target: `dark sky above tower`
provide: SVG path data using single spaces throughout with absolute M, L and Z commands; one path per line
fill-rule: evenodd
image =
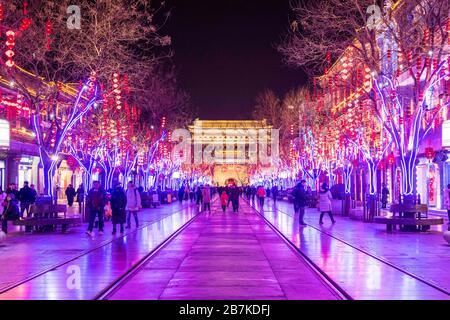
M 277 51 L 275 47 L 287 30 L 289 23 L 289 0 L 168 0 L 165 8 L 170 9 L 171 15 L 163 30 L 172 37 L 175 54 L 173 58 L 178 71 L 180 85 L 191 93 L 192 103 L 198 110 L 197 116 L 203 119 L 246 119 L 250 118 L 256 95 L 268 87 L 280 94 L 305 82 L 306 78 L 303 71 L 291 69 L 283 64 L 281 55 Z

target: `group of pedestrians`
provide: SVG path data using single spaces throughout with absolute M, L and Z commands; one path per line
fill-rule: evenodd
M 304 220 L 305 210 L 308 200 L 308 193 L 306 189 L 306 180 L 301 180 L 293 189 L 292 193 L 294 200 L 294 209 L 295 213 L 299 215 L 299 223 L 302 227 L 307 225 Z M 323 225 L 323 218 L 326 213 L 328 214 L 333 224 L 336 222 L 333 216 L 332 211 L 331 203 L 332 197 L 331 191 L 329 189 L 327 184 L 323 183 L 320 188 L 319 193 L 319 206 L 320 216 L 319 223 Z
M 27 216 L 28 218 L 30 215 L 30 206 L 35 203 L 37 197 L 37 193 L 33 184 L 29 185 L 28 181 L 25 181 L 23 186 L 19 191 L 17 184 L 11 183 L 5 192 L 0 188 L 1 219 L 2 230 L 5 234 L 8 232 L 7 227 L 7 222 L 23 218 L 26 210 Z M 18 208 L 20 203 L 20 209 Z
M 131 228 L 131 217 L 133 216 L 137 229 L 139 226 L 138 212 L 142 207 L 140 192 L 130 180 L 127 185 L 127 189 L 124 190 L 121 183 L 117 183 L 108 199 L 106 191 L 102 188 L 99 181 L 93 181 L 93 187 L 88 193 L 86 201 L 86 205 L 89 212 L 89 224 L 88 229 L 86 232 L 89 236 L 93 235 L 94 224 L 96 219 L 98 218 L 98 222 L 99 234 L 103 234 L 104 230 L 104 224 L 105 206 L 110 205 L 112 213 L 113 235 L 117 234 L 117 225 L 120 225 L 120 233 L 124 233 L 124 226 L 126 222 L 126 228 Z
M 226 212 L 226 210 L 230 203 L 232 204 L 232 208 L 234 213 L 238 213 L 239 209 L 239 198 L 241 194 L 241 189 L 239 188 L 235 185 L 234 185 L 229 186 L 224 188 L 220 188 L 220 196 L 221 206 L 224 213 Z

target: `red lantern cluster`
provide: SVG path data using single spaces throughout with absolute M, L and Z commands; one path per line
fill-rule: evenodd
M 47 46 L 47 50 L 50 50 L 51 46 L 51 42 L 52 42 L 51 38 L 52 30 L 52 23 L 49 18 L 46 23 L 46 32 Z
M 113 91 L 115 95 L 115 101 L 116 109 L 120 110 L 122 107 L 121 97 L 121 93 L 119 79 L 119 75 L 118 73 L 114 73 L 113 76 L 113 86 L 114 90 Z
M 11 68 L 15 65 L 15 61 L 14 63 L 13 58 L 15 54 L 13 50 L 13 49 L 15 45 L 15 34 L 12 30 L 8 30 L 6 33 L 7 38 L 6 41 L 6 45 L 7 49 L 5 53 L 6 57 L 7 55 L 7 60 L 5 63 L 7 67 Z
M 161 126 L 161 127 L 163 130 L 166 126 L 166 117 L 162 117 Z

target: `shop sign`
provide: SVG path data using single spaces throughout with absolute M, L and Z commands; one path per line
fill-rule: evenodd
M 450 120 L 447 120 L 443 122 L 442 127 L 442 147 L 450 147 Z
M 0 148 L 9 148 L 10 146 L 10 126 L 8 121 L 4 119 L 0 119 Z

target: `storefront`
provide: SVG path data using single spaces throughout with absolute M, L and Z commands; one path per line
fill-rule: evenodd
M 427 204 L 431 208 L 440 208 L 441 200 L 441 185 L 440 172 L 439 165 L 425 158 L 420 158 L 419 163 L 416 168 L 416 191 L 419 196 L 420 194 L 420 202 L 423 204 Z
M 30 185 L 32 184 L 36 186 L 38 185 L 38 172 L 39 158 L 34 156 L 22 155 L 19 161 L 18 168 L 18 183 L 20 189 L 23 185 L 26 180 Z

